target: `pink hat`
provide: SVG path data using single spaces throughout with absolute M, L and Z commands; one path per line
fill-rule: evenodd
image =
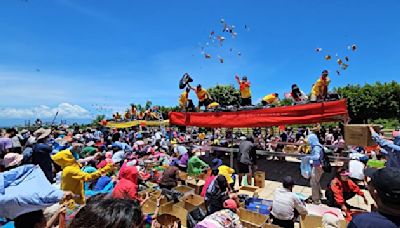
M 9 167 L 16 166 L 20 164 L 24 156 L 17 153 L 7 153 L 4 157 L 4 165 L 6 168 Z
M 223 204 L 224 208 L 229 209 L 236 210 L 238 207 L 237 202 L 232 199 L 227 199 Z

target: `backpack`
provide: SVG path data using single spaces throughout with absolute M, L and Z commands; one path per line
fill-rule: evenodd
M 322 168 L 324 172 L 329 173 L 333 172 L 332 171 L 332 169 L 329 158 L 326 152 L 325 153 L 325 149 L 321 146 L 322 152 L 320 156 Z

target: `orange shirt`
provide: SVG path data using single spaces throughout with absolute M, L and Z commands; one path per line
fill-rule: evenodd
M 199 101 L 204 101 L 206 99 L 207 91 L 203 88 L 199 89 L 201 90 L 196 89 L 195 92 L 197 96 Z

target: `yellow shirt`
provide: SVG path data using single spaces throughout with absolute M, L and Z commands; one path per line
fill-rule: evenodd
M 199 90 L 196 89 L 195 91 L 199 101 L 204 101 L 206 97 L 207 91 L 203 88 Z
M 219 176 L 220 175 L 226 176 L 225 177 L 228 183 L 229 184 L 233 183 L 232 175 L 235 171 L 235 170 L 225 165 L 223 165 L 218 167 L 219 172 Z
M 272 104 L 276 102 L 277 101 L 277 97 L 273 94 L 268 94 L 270 95 L 265 96 L 263 97 L 265 98 L 261 99 L 269 104 Z
M 248 82 L 242 82 L 238 83 L 240 84 L 240 89 L 241 97 L 243 98 L 247 98 L 251 97 L 251 95 L 250 86 Z
M 324 90 L 329 86 L 330 82 L 330 79 L 328 78 L 325 79 L 327 80 L 324 80 L 321 78 L 317 80 L 317 81 L 314 85 L 312 89 L 312 94 L 316 96 L 320 96 L 321 95 L 326 94 L 327 91 Z
M 84 182 L 89 181 L 96 179 L 100 177 L 107 172 L 112 171 L 113 167 L 111 163 L 93 173 L 86 173 L 82 171 L 80 166 L 73 156 L 70 150 L 63 150 L 52 156 L 52 160 L 58 165 L 62 167 L 61 186 L 61 190 L 66 191 L 70 191 L 74 194 L 80 196 L 74 201 L 79 204 L 84 204 L 85 200 L 84 191 Z
M 188 99 L 188 94 L 185 90 L 180 96 L 179 99 L 179 105 L 182 106 L 186 106 Z

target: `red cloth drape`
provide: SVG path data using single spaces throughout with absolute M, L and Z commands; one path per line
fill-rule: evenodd
M 297 124 L 307 124 L 344 120 L 348 117 L 348 113 L 346 100 L 338 100 L 340 101 L 335 101 L 320 103 L 316 103 L 301 105 L 270 108 L 254 110 L 231 112 L 201 112 L 197 113 L 187 112 L 173 112 L 169 113 L 169 117 L 170 125 L 192 126 L 216 128 L 217 127 L 231 128 L 236 127 L 263 127 L 284 125 Z

